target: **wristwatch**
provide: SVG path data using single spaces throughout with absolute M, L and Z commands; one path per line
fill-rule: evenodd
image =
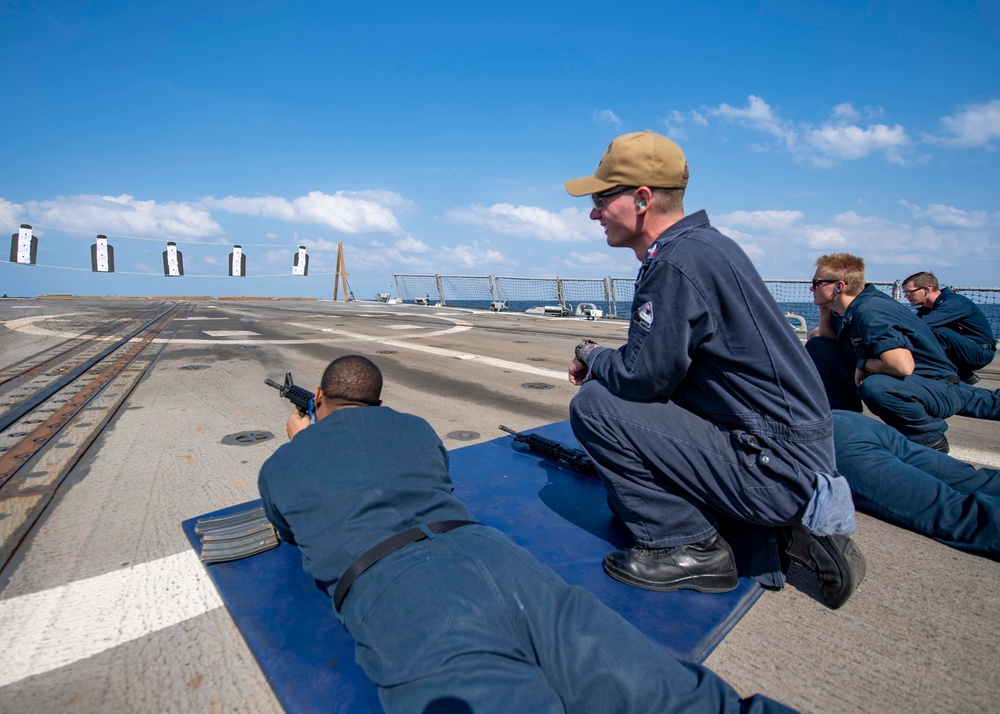
M 589 339 L 584 339 L 575 347 L 575 355 L 582 363 L 587 364 L 590 353 L 598 346 L 598 343 Z

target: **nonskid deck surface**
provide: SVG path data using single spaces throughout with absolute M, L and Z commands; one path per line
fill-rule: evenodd
M 574 390 L 564 374 L 573 346 L 584 336 L 612 346 L 624 341 L 627 324 L 373 303 L 195 301 L 168 331 L 152 338 L 149 348 L 158 350 L 106 422 L 66 472 L 49 505 L 0 572 L 0 645 L 5 653 L 0 675 L 0 711 L 280 711 L 280 706 L 179 527 L 182 520 L 255 499 L 258 465 L 284 440 L 284 421 L 291 406 L 262 382 L 292 372 L 298 384 L 312 386 L 331 358 L 357 352 L 376 360 L 386 375 L 385 403 L 426 417 L 450 449 L 497 439 L 500 423 L 522 431 L 565 420 Z M 705 662 L 745 694 L 760 691 L 804 711 L 989 711 L 1000 691 L 1000 669 L 991 665 L 1000 646 L 1000 564 L 960 552 L 862 515 L 857 540 L 868 559 L 868 578 L 842 610 L 828 611 L 810 574 L 794 568 L 788 589 L 766 593 Z M 42 353 L 66 352 L 89 337 L 106 340 L 110 321 L 125 323 L 150 312 L 149 301 L 9 300 L 0 302 L 0 375 L 39 367 Z M 953 456 L 984 463 L 1000 463 L 1000 426 L 957 416 L 949 420 Z M 51 468 L 44 457 L 19 473 L 21 497 Z M 0 530 L 5 539 L 18 512 L 0 491 Z M 981 387 L 1000 388 L 1000 369 L 983 370 Z

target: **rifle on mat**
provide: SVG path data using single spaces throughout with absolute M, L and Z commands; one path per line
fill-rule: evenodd
M 525 443 L 530 449 L 538 452 L 552 459 L 564 462 L 581 474 L 593 477 L 597 475 L 592 461 L 584 451 L 564 446 L 550 439 L 531 433 L 523 433 L 517 432 L 501 424 L 500 429 L 515 436 L 513 441 Z

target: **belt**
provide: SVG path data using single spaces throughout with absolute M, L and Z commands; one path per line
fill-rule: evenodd
M 960 378 L 956 375 L 949 375 L 944 377 L 945 381 L 952 385 L 956 385 L 960 383 Z
M 458 520 L 448 520 L 430 523 L 425 526 L 412 528 L 396 534 L 381 542 L 362 554 L 351 564 L 338 581 L 333 597 L 334 608 L 338 613 L 342 603 L 356 578 L 384 557 L 408 544 L 429 538 L 424 529 L 436 534 L 444 533 L 463 526 L 478 524 L 474 521 Z

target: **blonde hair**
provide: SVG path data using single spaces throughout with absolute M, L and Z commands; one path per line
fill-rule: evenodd
M 863 259 L 847 253 L 835 253 L 822 256 L 815 261 L 816 267 L 832 274 L 832 276 L 844 282 L 847 286 L 843 293 L 851 296 L 859 294 L 865 287 L 865 268 Z

